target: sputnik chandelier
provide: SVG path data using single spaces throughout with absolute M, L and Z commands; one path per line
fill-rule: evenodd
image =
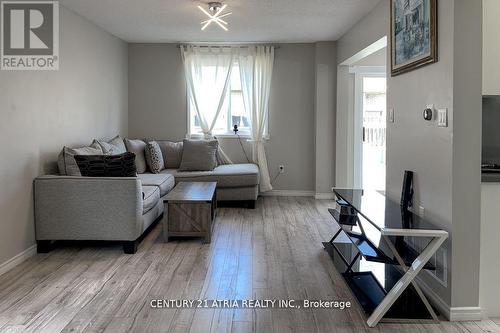
M 223 18 L 232 14 L 232 11 L 224 14 L 221 13 L 226 9 L 227 5 L 219 2 L 208 2 L 208 11 L 201 6 L 197 7 L 210 18 L 201 22 L 201 30 L 205 30 L 211 23 L 215 23 L 220 26 L 223 30 L 228 31 L 228 22 L 222 19 Z

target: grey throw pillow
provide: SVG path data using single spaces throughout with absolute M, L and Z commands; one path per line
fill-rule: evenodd
M 163 140 L 156 140 L 161 150 L 163 156 L 165 168 L 168 169 L 175 169 L 179 168 L 182 160 L 183 148 L 183 142 L 175 142 Z
M 146 144 L 145 155 L 146 161 L 150 171 L 157 174 L 158 173 L 165 168 L 162 152 L 158 143 L 154 141 L 151 141 Z
M 125 153 L 127 150 L 123 140 L 119 135 L 115 137 L 114 138 L 107 141 L 99 140 L 94 140 L 94 142 L 97 142 L 102 149 L 104 155 L 116 155 Z
M 183 141 L 183 150 L 182 159 L 180 167 L 180 171 L 212 171 L 217 165 L 217 160 L 218 140 L 213 140 L 209 141 L 205 140 L 186 140 Z
M 128 152 L 133 152 L 136 156 L 135 160 L 136 164 L 137 173 L 145 173 L 147 169 L 147 166 L 145 156 L 145 152 L 146 144 L 145 142 L 141 140 L 137 140 L 125 139 L 124 141 Z
M 74 158 L 75 155 L 103 155 L 102 148 L 98 144 L 94 142 L 90 146 L 78 148 L 74 148 L 64 147 L 59 155 L 58 160 L 58 165 L 60 175 L 75 176 L 81 176 L 80 170 Z

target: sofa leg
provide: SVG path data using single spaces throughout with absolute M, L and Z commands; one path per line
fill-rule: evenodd
M 137 251 L 138 243 L 137 239 L 136 241 L 127 241 L 123 243 L 123 250 L 125 254 L 135 254 Z
M 256 207 L 256 200 L 250 200 L 248 201 L 247 201 L 246 205 L 248 209 L 255 209 Z
M 51 241 L 49 240 L 38 240 L 37 243 L 37 253 L 48 253 L 51 251 L 52 247 Z

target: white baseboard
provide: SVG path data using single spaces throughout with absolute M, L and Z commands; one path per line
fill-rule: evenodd
M 36 254 L 36 248 L 37 250 L 36 244 L 35 244 L 7 261 L 1 264 L 0 265 L 0 275 L 1 275 L 12 269 L 26 260 Z
M 445 301 L 436 293 L 425 283 L 419 278 L 417 278 L 418 284 L 433 306 L 434 305 L 443 316 L 450 321 L 474 321 L 483 319 L 482 312 L 480 307 L 452 307 Z
M 300 196 L 311 197 L 315 195 L 314 191 L 310 191 L 290 190 L 271 190 L 273 191 L 263 192 L 259 194 L 262 196 L 285 196 L 296 197 Z
M 271 190 L 273 191 L 263 192 L 259 194 L 262 196 L 279 196 L 302 197 L 313 197 L 317 200 L 333 200 L 335 197 L 333 193 L 315 193 L 314 191 L 292 190 Z
M 445 301 L 436 293 L 425 283 L 424 284 L 423 280 L 418 277 L 416 278 L 417 282 L 419 286 L 422 290 L 425 295 L 429 300 L 432 305 L 435 306 L 442 316 L 443 315 L 446 319 L 450 320 L 450 305 Z
M 481 308 L 482 316 L 482 319 L 485 320 L 492 318 L 500 318 L 500 313 L 484 313 L 486 312 L 482 310 L 484 308 Z
M 314 197 L 315 197 L 316 200 L 331 200 L 335 199 L 335 194 L 333 193 L 315 193 Z
M 476 321 L 481 320 L 483 319 L 481 307 L 452 307 L 450 310 L 450 315 L 449 320 L 452 321 Z

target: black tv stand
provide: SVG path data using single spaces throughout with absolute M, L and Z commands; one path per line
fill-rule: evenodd
M 328 209 L 339 229 L 328 242 L 323 242 L 323 246 L 332 258 L 335 266 L 368 317 L 367 322 L 371 328 L 381 321 L 410 319 L 437 320 L 437 315 L 414 280 L 417 274 L 423 269 L 432 270 L 437 269 L 428 261 L 448 236 L 447 232 L 436 228 L 430 223 L 407 211 L 402 212 L 400 206 L 384 197 L 379 193 L 360 190 L 334 188 L 333 190 L 344 209 L 348 204 L 350 214 L 341 214 L 341 209 Z M 416 249 L 407 241 L 407 237 L 425 237 L 429 239 L 428 245 L 422 249 Z

